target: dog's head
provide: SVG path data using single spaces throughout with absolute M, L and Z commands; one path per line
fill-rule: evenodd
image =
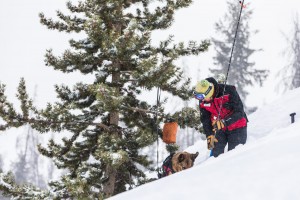
M 199 153 L 197 152 L 194 154 L 193 154 L 186 152 L 179 152 L 174 155 L 172 159 L 172 166 L 174 171 L 177 172 L 190 168 L 194 165 L 194 162 L 197 157 Z

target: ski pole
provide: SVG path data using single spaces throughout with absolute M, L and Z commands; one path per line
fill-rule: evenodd
M 234 49 L 237 36 L 239 26 L 241 17 L 242 11 L 244 7 L 244 0 L 242 2 L 240 1 L 238 2 L 242 5 L 241 6 L 238 19 L 236 28 L 235 33 L 235 34 L 232 46 L 229 60 L 227 71 L 224 84 L 224 87 L 221 100 L 220 107 L 218 113 L 217 121 L 218 120 L 220 120 L 220 115 L 222 107 L 222 105 L 224 97 L 225 89 L 227 84 L 227 80 L 231 65 L 233 53 Z M 217 130 L 214 136 L 215 136 L 216 139 L 217 132 Z

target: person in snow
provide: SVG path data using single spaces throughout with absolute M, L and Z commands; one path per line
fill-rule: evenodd
M 204 132 L 206 136 L 207 140 L 208 149 L 212 150 L 212 155 L 216 157 L 223 153 L 226 146 L 228 143 L 228 151 L 234 149 L 237 145 L 241 144 L 245 144 L 247 139 L 247 117 L 244 111 L 243 104 L 237 92 L 235 87 L 231 85 L 227 85 L 217 82 L 214 78 L 210 77 L 197 83 L 194 92 L 194 97 L 199 100 L 200 114 L 200 119 L 203 125 Z

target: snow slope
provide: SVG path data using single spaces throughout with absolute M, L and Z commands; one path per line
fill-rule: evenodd
M 235 149 L 222 155 L 217 158 L 208 158 L 208 154 L 205 141 L 199 141 L 195 145 L 188 148 L 187 151 L 192 152 L 199 151 L 200 155 L 196 160 L 195 166 L 192 168 L 162 179 L 146 184 L 124 193 L 114 196 L 109 200 L 166 200 L 170 199 L 175 200 L 180 200 L 184 199 L 193 200 L 282 200 L 300 200 L 300 191 L 299 187 L 300 181 L 300 150 L 299 146 L 300 138 L 300 100 L 300 88 L 297 89 L 289 92 L 272 103 L 259 109 L 249 117 L 248 136 L 248 140 L 246 145 L 240 145 Z M 289 115 L 296 111 L 295 123 L 291 124 L 291 119 Z

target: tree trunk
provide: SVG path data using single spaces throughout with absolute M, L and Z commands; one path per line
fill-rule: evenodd
M 116 169 L 115 169 L 108 163 L 107 167 L 106 168 L 106 173 L 108 176 L 108 180 L 103 186 L 103 191 L 106 199 L 114 194 L 116 179 L 117 173 Z M 114 111 L 110 113 L 110 127 L 111 125 L 115 126 L 118 126 L 119 120 L 119 112 L 115 111 Z M 112 83 L 118 83 L 120 80 L 120 71 L 119 73 L 120 65 L 118 64 L 115 65 L 116 69 L 116 72 L 112 74 Z M 116 95 L 119 95 L 120 89 L 121 88 L 117 87 L 115 88 L 116 92 Z M 119 138 L 118 132 L 116 132 L 112 134 L 114 134 L 118 136 Z
M 106 169 L 106 174 L 108 175 L 108 179 L 106 183 L 103 186 L 103 191 L 105 195 L 105 199 L 113 195 L 115 190 L 115 187 L 117 172 L 116 168 L 115 170 L 108 162 Z M 115 59 L 114 67 L 114 71 L 112 74 L 112 83 L 115 84 L 115 96 L 119 97 L 120 90 L 120 86 L 119 86 L 121 75 L 120 71 L 121 69 L 121 65 L 119 61 Z M 110 126 L 116 126 L 117 128 L 119 121 L 119 112 L 117 111 L 114 111 L 110 112 Z M 122 34 L 122 24 L 118 23 L 117 23 L 113 25 L 113 26 L 116 32 L 121 36 Z M 119 6 L 118 12 L 116 15 L 117 19 L 119 16 L 121 19 L 122 15 L 122 9 L 123 11 L 122 3 L 120 3 Z M 116 132 L 114 133 L 113 134 L 120 138 L 116 129 Z
M 105 198 L 111 197 L 114 193 L 116 178 L 117 172 L 114 168 L 109 165 L 108 164 L 106 168 L 106 172 L 108 175 L 108 181 L 104 184 L 103 188 L 103 192 L 105 196 Z
M 114 125 L 118 126 L 119 118 L 119 113 L 116 111 L 110 113 L 110 125 Z M 120 80 L 120 71 L 119 73 L 120 68 L 120 64 L 116 64 L 115 67 L 118 71 L 112 74 L 112 83 L 118 83 Z M 118 95 L 119 95 L 120 89 L 121 88 L 117 87 L 115 89 L 115 94 Z

